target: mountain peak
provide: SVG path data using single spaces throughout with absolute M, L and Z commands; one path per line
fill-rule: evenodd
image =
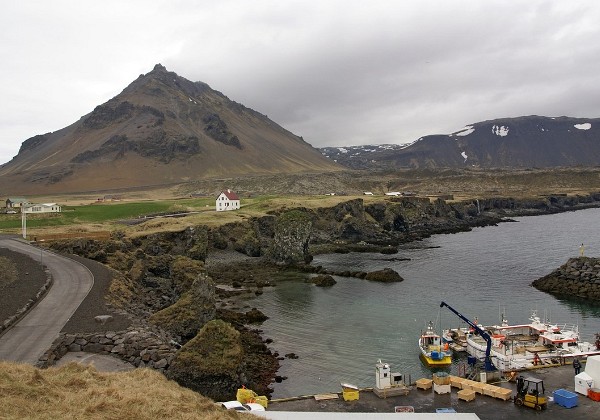
M 193 82 L 168 70 L 161 64 L 156 64 L 151 72 L 141 75 L 118 95 L 101 105 L 70 126 L 52 133 L 36 136 L 24 142 L 19 153 L 12 161 L 0 168 L 0 190 L 29 194 L 38 191 L 80 191 L 179 183 L 203 178 L 271 173 L 290 173 L 340 170 L 337 165 L 324 157 L 307 143 L 261 114 L 231 100 L 203 82 Z
M 154 72 L 158 72 L 161 71 L 165 72 L 167 71 L 166 67 L 159 63 L 155 65 L 152 71 Z

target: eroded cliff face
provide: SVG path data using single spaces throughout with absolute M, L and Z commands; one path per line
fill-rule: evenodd
M 216 250 L 233 250 L 251 257 L 262 257 L 270 262 L 292 264 L 309 261 L 313 246 L 328 244 L 334 244 L 339 247 L 355 244 L 392 245 L 423 238 L 435 234 L 465 231 L 477 226 L 494 225 L 508 217 L 543 214 L 600 206 L 600 193 L 583 196 L 550 196 L 521 200 L 505 198 L 452 202 L 415 197 L 390 198 L 385 202 L 364 205 L 363 199 L 355 199 L 326 208 L 310 209 L 299 207 L 295 209 L 276 211 L 271 214 L 213 228 L 200 225 L 177 232 L 159 233 L 133 239 L 117 235 L 110 241 L 75 240 L 52 245 L 60 249 L 115 266 L 115 261 L 121 257 L 122 263 L 116 265 L 132 265 L 128 254 L 135 254 L 135 260 L 150 261 L 155 257 L 182 256 L 198 261 L 205 261 L 208 254 Z M 169 272 L 168 267 L 161 272 Z M 114 267 L 119 270 L 124 267 Z M 155 271 L 161 271 L 159 266 Z
M 310 215 L 300 210 L 292 210 L 282 214 L 276 219 L 273 238 L 268 257 L 276 263 L 293 264 L 310 261 L 309 244 L 312 228 L 312 223 Z

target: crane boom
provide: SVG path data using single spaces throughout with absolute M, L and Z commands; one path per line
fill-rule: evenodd
M 484 364 L 485 369 L 487 372 L 492 371 L 495 369 L 492 364 L 490 355 L 491 349 L 492 340 L 489 334 L 479 327 L 478 325 L 467 318 L 459 312 L 443 301 L 440 303 L 440 307 L 446 307 L 464 321 L 478 333 L 486 342 L 486 348 Z

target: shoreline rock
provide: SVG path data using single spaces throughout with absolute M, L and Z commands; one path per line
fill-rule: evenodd
M 596 303 L 600 304 L 600 258 L 578 257 L 570 259 L 564 264 L 549 274 L 533 281 L 531 285 L 539 290 L 562 298 L 584 300 L 592 303 Z

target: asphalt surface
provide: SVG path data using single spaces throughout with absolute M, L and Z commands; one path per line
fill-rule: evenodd
M 80 263 L 45 250 L 34 247 L 20 240 L 12 238 L 0 238 L 0 246 L 27 255 L 46 266 L 53 278 L 53 284 L 46 296 L 15 325 L 0 336 L 0 360 L 28 363 L 35 364 L 41 355 L 48 349 L 87 295 L 94 284 L 94 278 L 90 270 Z

